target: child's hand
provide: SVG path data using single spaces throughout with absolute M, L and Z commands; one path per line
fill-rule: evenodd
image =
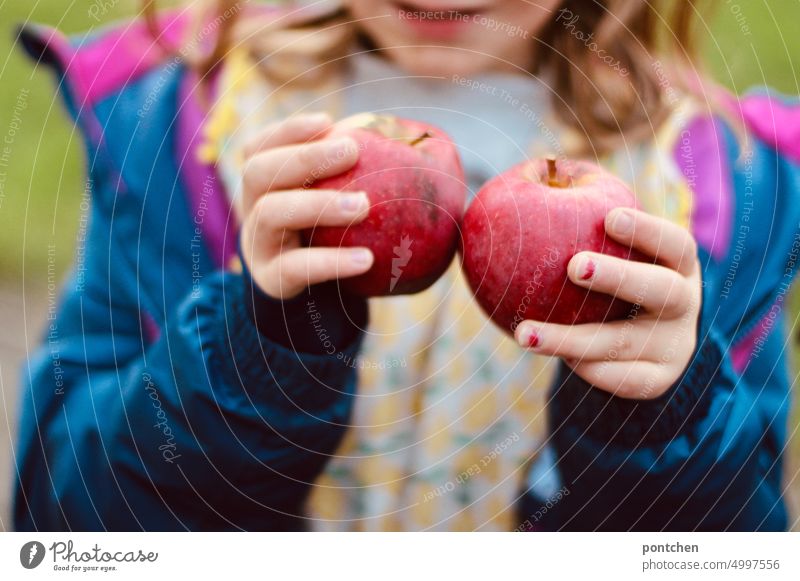
M 280 299 L 290 299 L 312 284 L 362 274 L 371 267 L 373 260 L 372 252 L 365 248 L 301 248 L 300 231 L 317 225 L 343 226 L 363 220 L 369 212 L 368 198 L 364 192 L 344 193 L 330 190 L 304 189 L 315 179 L 339 174 L 351 168 L 359 158 L 357 144 L 350 138 L 324 139 L 331 126 L 331 119 L 324 114 L 298 116 L 267 127 L 262 134 L 245 148 L 246 166 L 243 177 L 242 222 L 241 246 L 243 258 L 256 284 L 269 296 Z
M 701 273 L 695 240 L 688 231 L 666 220 L 635 210 L 615 209 L 606 216 L 605 229 L 611 238 L 654 257 L 659 264 L 646 264 L 590 252 L 577 253 L 570 261 L 568 271 L 570 280 L 579 286 L 606 293 L 640 306 L 639 312 L 627 320 L 573 326 L 524 321 L 517 328 L 516 337 L 520 344 L 536 352 L 560 357 L 583 379 L 599 388 L 622 397 L 648 399 L 658 397 L 677 381 L 685 370 L 695 350 L 697 322 L 701 304 Z M 595 272 L 585 280 L 588 273 L 587 266 L 591 261 Z

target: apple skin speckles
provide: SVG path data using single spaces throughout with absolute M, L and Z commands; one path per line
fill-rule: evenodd
M 461 246 L 463 270 L 477 301 L 488 316 L 511 335 L 523 319 L 572 325 L 625 318 L 629 314 L 631 305 L 615 298 L 579 287 L 568 280 L 567 265 L 577 252 L 592 251 L 634 260 L 649 261 L 647 257 L 610 239 L 605 233 L 604 222 L 607 213 L 615 207 L 637 207 L 635 196 L 624 182 L 592 163 L 580 161 L 558 161 L 555 176 L 550 161 L 543 159 L 519 164 L 486 183 L 473 200 L 464 216 Z M 588 279 L 595 275 L 593 270 L 584 274 Z
M 427 124 L 391 116 L 362 113 L 338 122 L 331 131 L 331 137 L 350 136 L 358 143 L 359 161 L 348 172 L 312 183 L 315 188 L 367 192 L 371 210 L 364 221 L 347 227 L 317 227 L 303 232 L 305 242 L 311 246 L 344 247 L 362 246 L 370 248 L 375 258 L 373 266 L 366 274 L 339 280 L 342 289 L 366 297 L 417 293 L 428 288 L 446 271 L 456 253 L 466 199 L 466 184 L 458 152 L 450 138 L 439 129 Z

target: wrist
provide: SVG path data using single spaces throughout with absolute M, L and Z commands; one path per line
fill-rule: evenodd
M 253 279 L 240 247 L 239 252 L 242 263 L 243 295 L 242 299 L 250 320 L 264 337 L 286 348 L 305 353 L 333 355 L 347 350 L 360 336 L 367 324 L 368 312 L 366 299 L 345 293 L 339 289 L 336 281 L 314 285 L 290 299 L 278 299 L 267 294 Z
M 253 322 L 250 305 L 243 300 L 245 281 L 241 274 L 226 273 L 224 277 L 220 296 L 212 302 L 219 315 L 215 334 L 218 340 L 212 351 L 212 367 L 225 379 L 219 385 L 230 389 L 233 396 L 240 397 L 246 391 L 249 397 L 257 397 L 262 404 L 269 402 L 277 409 L 286 409 L 288 419 L 296 412 L 296 406 L 302 401 L 302 408 L 311 413 L 321 411 L 351 395 L 352 385 L 341 390 L 343 379 L 353 372 L 350 363 L 356 358 L 360 344 L 360 336 L 346 346 L 341 356 L 304 352 L 283 346 L 261 333 Z
M 573 373 L 562 363 L 551 402 L 552 429 L 571 428 L 599 441 L 625 445 L 629 447 L 649 443 L 667 442 L 677 436 L 684 427 L 691 424 L 693 417 L 704 412 L 722 362 L 722 354 L 716 341 L 709 336 L 698 348 L 692 361 L 680 378 L 659 397 L 646 400 L 622 398 L 596 388 Z
M 594 387 L 575 374 L 565 365 L 561 365 L 554 391 L 551 408 L 551 420 L 555 430 L 561 427 L 577 428 L 580 432 L 599 441 L 620 444 L 630 447 L 647 443 L 666 442 L 675 437 L 692 422 L 693 418 L 704 413 L 724 362 L 724 352 L 721 339 L 707 322 L 702 305 L 696 323 L 696 346 L 684 370 L 662 394 L 652 399 L 633 399 L 618 397 Z M 642 387 L 642 393 L 647 391 L 648 385 Z

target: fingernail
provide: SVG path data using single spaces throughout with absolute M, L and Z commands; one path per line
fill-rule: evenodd
M 617 233 L 622 234 L 626 234 L 630 233 L 633 227 L 633 219 L 629 212 L 625 211 L 618 211 L 613 221 L 613 230 Z
M 356 213 L 362 209 L 366 202 L 366 195 L 363 193 L 348 193 L 339 195 L 339 206 L 344 212 L 351 213 Z
M 326 143 L 326 156 L 344 157 L 349 154 L 356 151 L 357 147 L 352 138 L 342 138 L 340 139 L 332 140 Z
M 596 268 L 595 262 L 590 258 L 582 258 L 578 268 L 579 278 L 580 280 L 585 281 L 592 279 L 595 274 Z
M 525 326 L 520 332 L 519 337 L 519 344 L 523 347 L 532 349 L 537 347 L 540 343 L 540 337 L 538 331 L 532 327 Z
M 350 252 L 351 261 L 355 264 L 361 266 L 366 265 L 371 263 L 372 259 L 372 255 L 370 251 L 365 249 L 356 249 Z

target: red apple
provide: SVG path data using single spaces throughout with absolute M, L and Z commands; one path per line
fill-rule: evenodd
M 439 129 L 423 123 L 389 116 L 365 113 L 348 118 L 335 124 L 331 136 L 351 136 L 359 146 L 359 160 L 353 168 L 342 174 L 314 182 L 313 187 L 346 191 L 366 191 L 370 204 L 369 214 L 362 222 L 346 227 L 317 227 L 304 233 L 306 242 L 312 246 L 345 247 L 364 246 L 370 248 L 375 258 L 372 268 L 363 275 L 340 280 L 341 287 L 364 297 L 415 293 L 427 288 L 443 274 L 452 260 L 458 246 L 460 226 L 466 200 L 465 181 L 457 149 L 451 140 Z
M 635 196 L 622 181 L 592 163 L 580 161 L 560 161 L 550 158 L 520 164 L 487 182 L 470 205 L 464 217 L 462 238 L 463 270 L 479 304 L 501 328 L 512 334 L 519 323 L 527 319 L 565 324 L 576 324 L 625 318 L 632 305 L 607 295 L 588 291 L 572 283 L 567 276 L 567 266 L 571 258 L 580 251 L 593 251 L 624 258 L 645 259 L 642 255 L 608 238 L 605 233 L 604 220 L 610 210 L 617 207 L 637 207 Z

